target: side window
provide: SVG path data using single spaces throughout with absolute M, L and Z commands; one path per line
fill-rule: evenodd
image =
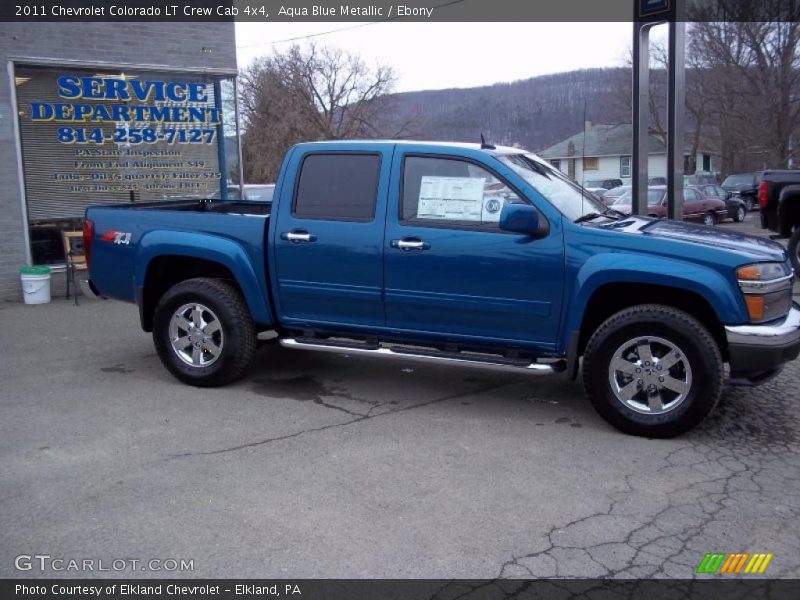
M 374 219 L 380 168 L 380 156 L 371 154 L 310 154 L 303 159 L 292 212 L 298 218 L 353 221 L 370 221 Z
M 403 176 L 403 190 L 401 206 L 401 222 L 418 225 L 496 228 L 504 204 L 523 202 L 514 191 L 484 168 L 463 160 L 411 156 L 404 159 Z
M 684 202 L 695 202 L 699 200 L 696 191 L 692 189 L 684 189 Z

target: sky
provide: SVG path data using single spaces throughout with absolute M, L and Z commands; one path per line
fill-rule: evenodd
M 420 22 L 340 23 L 249 23 L 237 22 L 236 27 L 237 58 L 240 68 L 247 65 L 255 58 L 287 49 L 295 38 L 318 34 L 313 40 L 320 45 L 334 46 L 361 56 L 369 63 L 379 62 L 393 67 L 398 78 L 395 92 L 477 86 L 524 79 L 540 75 L 588 68 L 622 66 L 628 55 L 632 37 L 632 23 L 424 23 Z

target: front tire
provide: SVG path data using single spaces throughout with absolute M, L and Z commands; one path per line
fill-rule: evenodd
M 703 218 L 703 224 L 706 226 L 715 226 L 716 222 L 716 218 L 713 212 L 706 212 Z
M 788 242 L 788 246 L 787 250 L 793 267 L 795 272 L 796 276 L 800 277 L 800 227 L 796 227 Z
M 692 429 L 710 414 L 719 401 L 723 384 L 723 363 L 719 348 L 708 330 L 691 315 L 668 306 L 651 304 L 631 307 L 612 315 L 597 329 L 588 342 L 583 358 L 583 380 L 586 393 L 597 412 L 615 428 L 633 435 L 655 438 L 673 437 Z
M 164 366 L 177 378 L 185 383 L 202 387 L 214 387 L 224 385 L 238 379 L 246 370 L 252 361 L 256 349 L 257 333 L 241 294 L 234 286 L 220 279 L 198 278 L 181 282 L 169 289 L 160 300 L 155 310 L 153 336 L 155 348 Z
M 746 212 L 747 212 L 744 206 L 739 206 L 736 210 L 733 220 L 736 222 L 743 222 L 746 216 Z

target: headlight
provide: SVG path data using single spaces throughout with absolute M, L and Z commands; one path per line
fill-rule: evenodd
M 740 267 L 735 271 L 739 286 L 744 295 L 744 300 L 751 322 L 756 323 L 774 320 L 786 315 L 791 307 L 792 297 L 792 286 L 794 274 L 791 268 L 785 263 L 756 263 Z

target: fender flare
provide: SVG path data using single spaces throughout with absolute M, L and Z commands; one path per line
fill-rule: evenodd
M 565 308 L 565 317 L 560 338 L 567 341 L 574 332 L 581 330 L 586 310 L 594 294 L 606 284 L 641 284 L 675 288 L 694 293 L 704 299 L 715 313 L 720 322 L 726 324 L 746 323 L 748 318 L 737 287 L 717 271 L 695 263 L 638 254 L 614 253 L 591 256 L 576 273 L 576 284 Z
M 176 256 L 201 259 L 222 265 L 232 273 L 241 290 L 252 319 L 259 324 L 270 325 L 273 321 L 269 298 L 253 267 L 252 262 L 244 248 L 236 242 L 227 238 L 206 233 L 154 230 L 145 234 L 139 243 L 137 254 L 134 261 L 134 288 L 141 307 L 141 294 L 146 282 L 147 272 L 152 261 L 157 258 L 167 256 Z

